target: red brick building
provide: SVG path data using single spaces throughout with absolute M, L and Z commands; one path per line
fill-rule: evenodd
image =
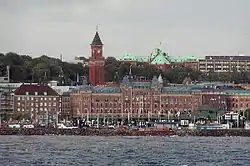
M 93 86 L 83 85 L 71 93 L 71 101 L 73 117 L 83 118 L 89 120 L 99 120 L 99 122 L 111 122 L 116 121 L 120 122 L 133 121 L 144 121 L 165 120 L 169 120 L 179 118 L 181 114 L 183 114 L 191 116 L 202 103 L 202 96 L 198 94 L 193 94 L 192 91 L 186 88 L 182 89 L 178 87 L 163 87 L 161 80 L 154 77 L 152 81 L 133 80 L 125 76 L 120 86 Z
M 59 115 L 59 119 L 61 120 L 65 120 L 67 121 L 72 119 L 71 103 L 70 94 L 70 92 L 64 92 L 61 96 L 61 111 Z
M 234 112 L 241 113 L 241 112 L 245 113 L 246 110 L 250 109 L 250 91 L 248 90 L 239 90 L 235 91 L 231 90 L 226 92 L 228 97 L 227 96 L 227 100 L 228 110 Z
M 92 42 L 91 47 L 91 56 L 89 59 L 89 80 L 91 84 L 91 85 L 95 86 L 96 85 L 103 85 L 105 82 L 105 77 L 104 79 L 105 73 L 104 67 L 105 63 L 105 59 L 103 56 L 103 44 L 101 40 L 98 32 L 97 31 Z
M 32 122 L 37 123 L 43 123 L 56 122 L 58 119 L 58 115 L 61 111 L 61 98 L 57 92 L 47 85 L 39 84 L 22 84 L 21 86 L 14 91 L 15 96 L 14 99 L 14 113 L 23 114 L 27 115 Z

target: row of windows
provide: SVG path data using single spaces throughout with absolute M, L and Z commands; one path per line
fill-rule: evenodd
M 81 111 L 77 111 L 77 114 L 85 113 L 102 113 L 111 114 L 120 113 L 120 114 L 124 113 L 128 113 L 145 114 L 152 114 L 150 115 L 154 114 L 158 115 L 159 114 L 171 114 L 169 115 L 177 114 L 179 110 L 181 112 L 186 112 L 187 114 L 187 112 L 191 113 L 192 108 L 186 108 L 184 109 L 179 109 L 163 110 L 160 111 L 156 110 L 151 111 L 146 109 L 142 110 L 138 109 L 133 109 L 130 111 L 129 109 L 125 109 L 124 111 L 113 109 L 115 110 L 99 109 L 93 110 L 90 112 L 86 109 L 85 109 Z
M 26 103 L 26 106 L 37 106 L 35 107 L 42 106 L 46 106 L 44 107 L 49 106 L 57 106 L 57 103 L 56 102 L 50 103 L 52 102 L 46 103 L 47 102 L 43 103 L 41 102 L 40 104 L 36 103 Z M 25 106 L 25 103 L 22 103 L 18 102 L 17 105 L 20 106 Z M 59 103 L 59 106 L 61 106 L 61 103 Z
M 45 111 L 54 111 L 57 109 L 53 108 L 49 109 L 51 108 L 38 108 L 40 109 L 36 108 L 25 109 L 23 108 L 17 108 L 17 111 L 20 112 L 20 111 L 25 112 L 23 111 L 27 112 L 31 111 L 32 112 Z
M 41 100 L 41 101 L 45 100 L 46 101 L 47 100 L 52 101 L 50 100 L 56 101 L 57 98 L 55 96 L 54 98 L 50 97 L 17 97 L 17 99 L 18 101 L 23 100 L 38 100 L 36 101 Z

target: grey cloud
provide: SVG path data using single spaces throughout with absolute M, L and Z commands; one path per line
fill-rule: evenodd
M 181 0 L 156 0 L 152 1 L 138 0 L 81 0 L 77 1 L 73 0 L 35 0 L 2 0 L 0 3 L 0 21 L 2 26 L 0 32 L 0 52 L 6 52 L 11 51 L 23 53 L 29 53 L 36 56 L 44 52 L 51 56 L 58 56 L 62 51 L 65 55 L 66 59 L 73 59 L 72 56 L 81 54 L 88 56 L 89 50 L 89 44 L 92 39 L 96 24 L 100 24 L 100 33 L 105 45 L 105 56 L 119 56 L 125 52 L 130 52 L 142 55 L 147 55 L 160 41 L 164 42 L 164 49 L 174 54 L 185 54 L 193 53 L 199 55 L 203 55 L 207 53 L 214 52 L 223 54 L 235 54 L 239 52 L 246 54 L 250 54 L 250 48 L 248 44 L 250 41 L 250 24 L 249 20 L 250 16 L 250 11 L 248 8 L 250 5 L 250 0 L 191 0 L 187 1 Z

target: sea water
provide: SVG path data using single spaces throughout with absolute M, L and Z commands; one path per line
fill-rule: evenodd
M 127 166 L 140 165 L 145 166 L 149 165 L 156 166 L 185 166 L 183 165 L 192 166 L 229 166 L 240 165 L 245 166 L 250 165 L 250 138 L 238 137 L 152 137 L 121 137 L 79 136 L 0 136 L 0 165 L 9 166 L 22 166 L 35 165 L 72 166 L 76 165 L 85 166 L 91 165 L 96 166 L 116 165 L 121 166 Z

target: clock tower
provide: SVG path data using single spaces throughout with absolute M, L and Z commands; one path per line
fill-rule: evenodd
M 99 35 L 98 30 L 97 30 L 94 37 L 92 42 L 91 45 L 91 56 L 89 59 L 89 80 L 91 84 L 91 85 L 95 86 L 98 85 L 102 85 L 105 83 L 105 79 L 104 77 L 105 73 L 104 68 L 105 63 L 105 59 L 103 56 L 103 44 L 101 40 Z

